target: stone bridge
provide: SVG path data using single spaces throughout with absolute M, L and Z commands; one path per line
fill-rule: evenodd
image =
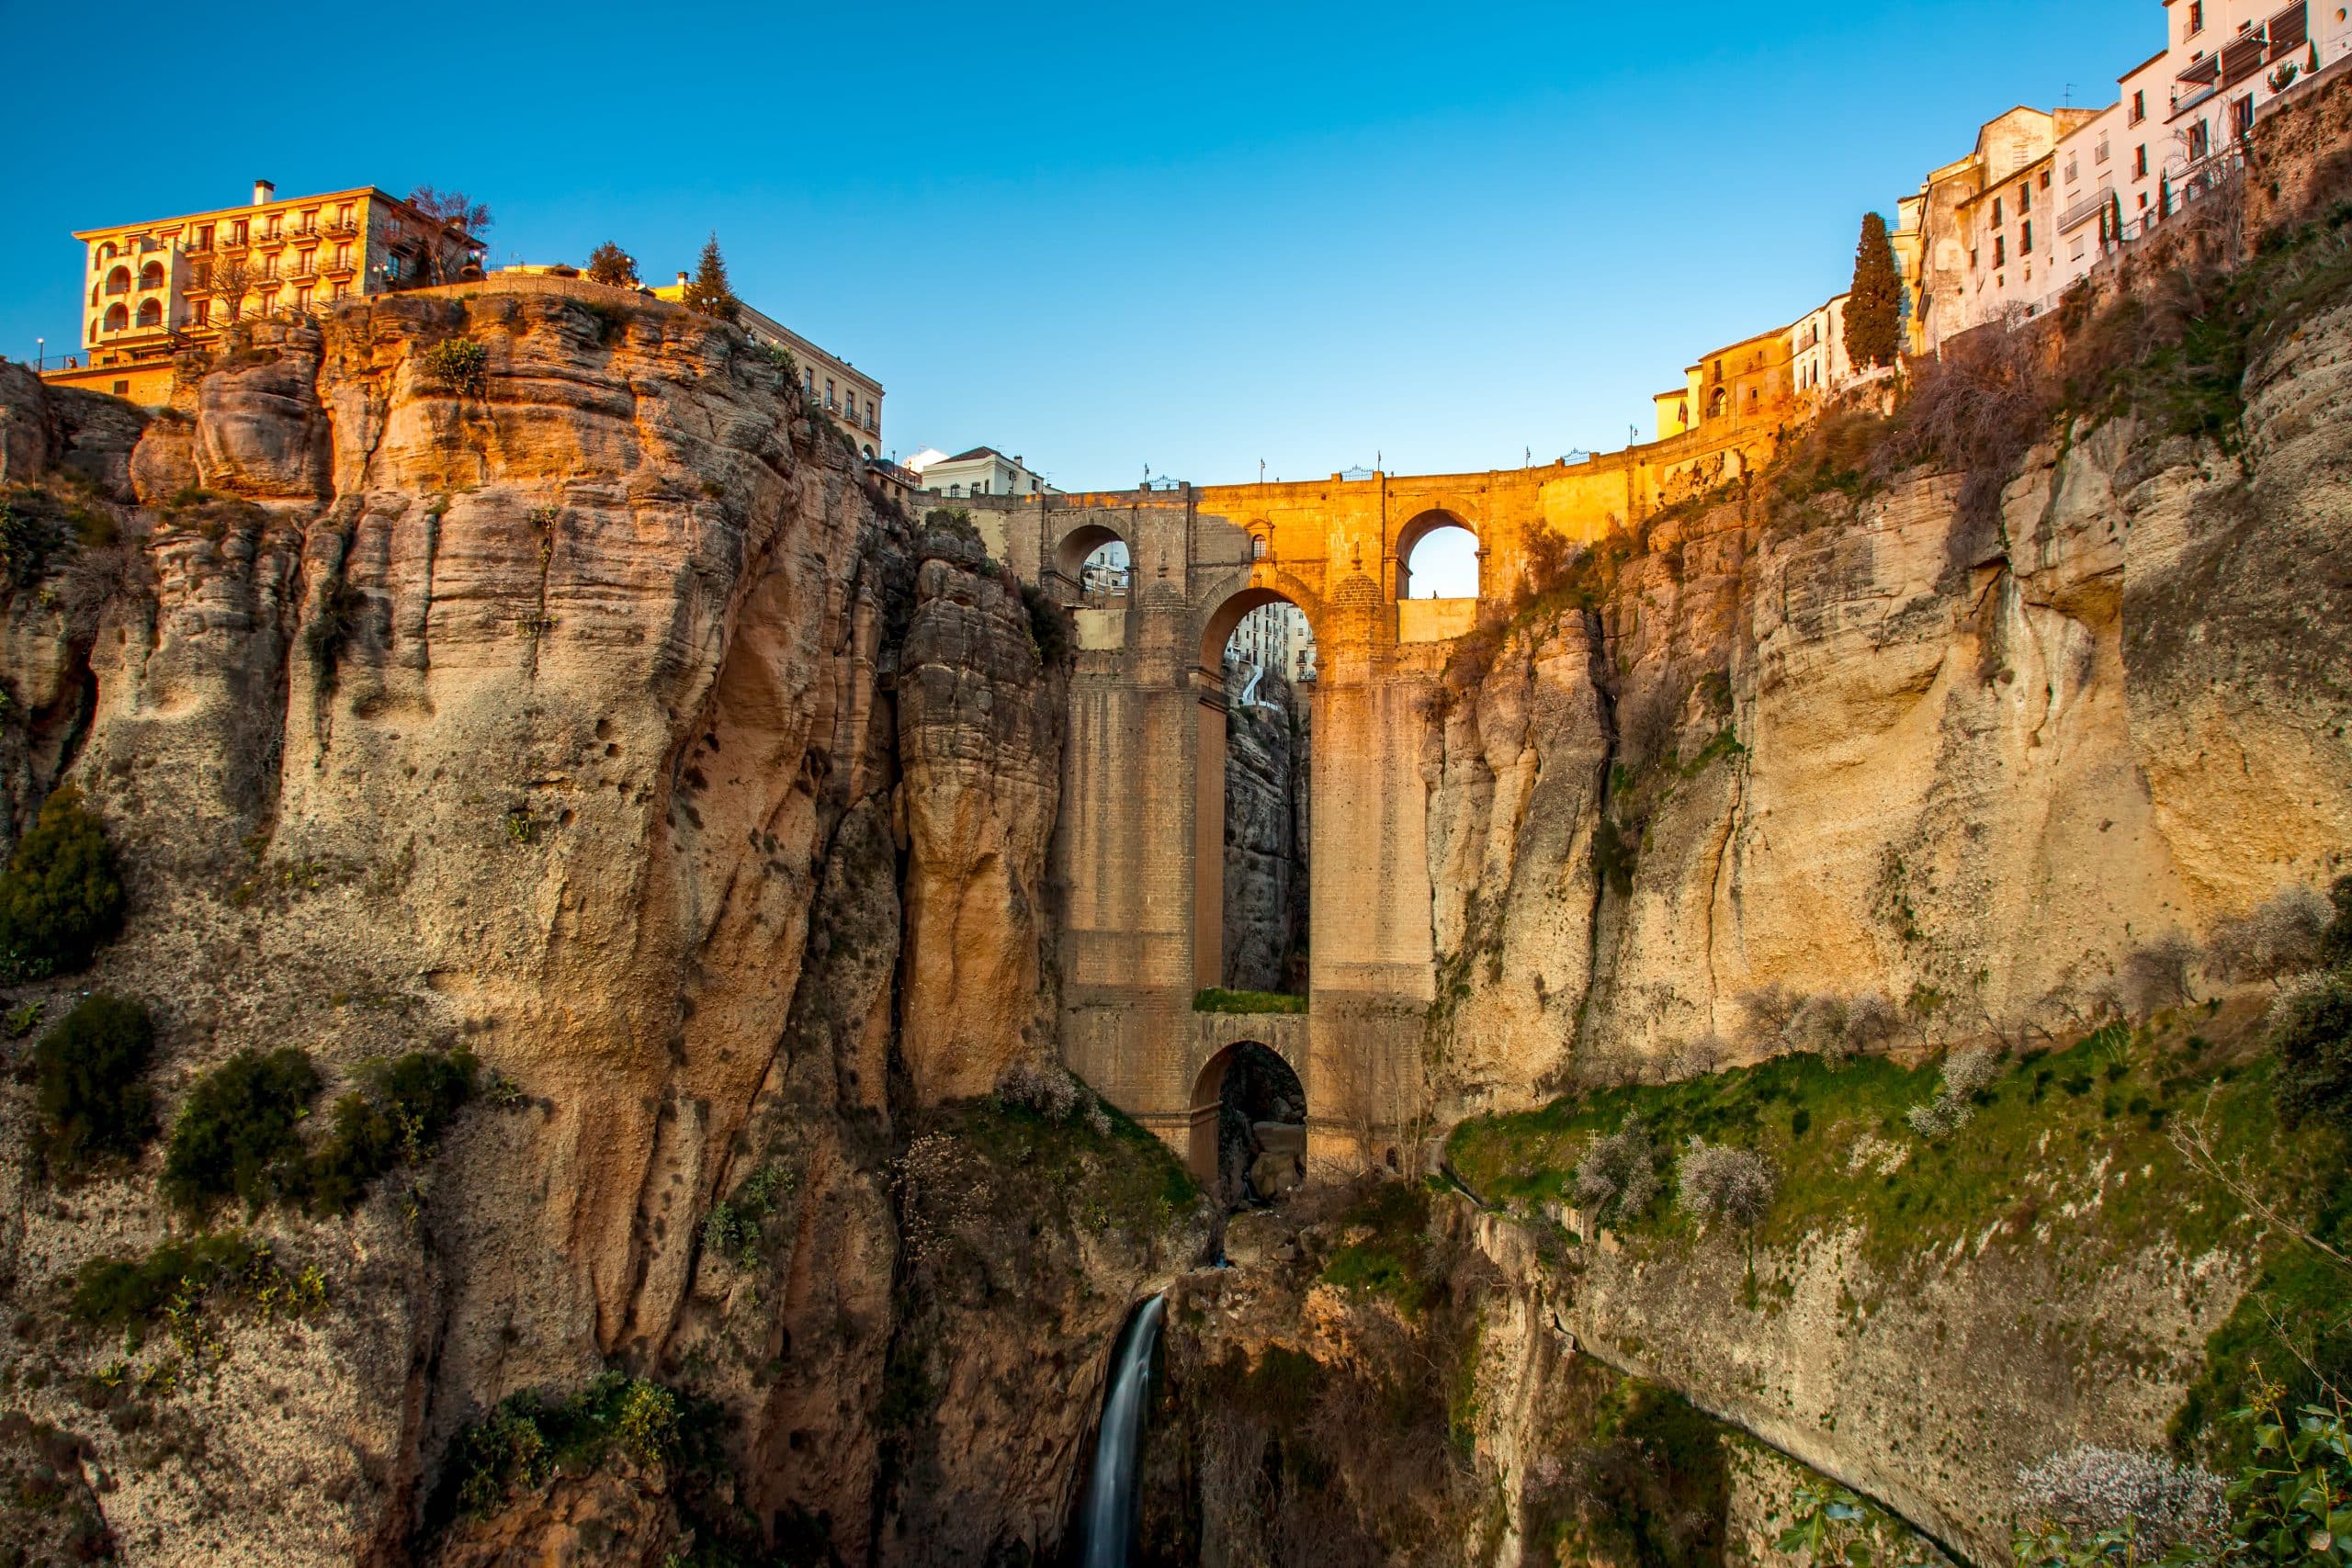
M 1223 1066 L 1237 1042 L 1262 1043 L 1292 1063 L 1307 1094 L 1310 1160 L 1397 1157 L 1428 1108 L 1421 1044 L 1436 974 L 1421 761 L 1428 701 L 1453 642 L 1506 601 L 1523 575 L 1529 540 L 1541 528 L 1589 544 L 1690 491 L 1742 473 L 1770 450 L 1772 430 L 1731 423 L 1581 464 L 1472 474 L 965 500 L 992 554 L 1074 609 L 1079 634 L 1053 878 L 1061 897 L 1061 1042 L 1067 1062 L 1105 1097 L 1198 1163 L 1193 1130 L 1217 1100 Z M 1222 649 L 1244 614 L 1280 600 L 1305 613 L 1317 644 L 1310 773 L 1309 1011 L 1303 1017 L 1200 1018 L 1193 996 L 1221 982 L 1227 705 Z M 1408 600 L 1408 559 L 1421 537 L 1444 525 L 1464 526 L 1479 540 L 1479 599 Z M 1113 538 L 1128 546 L 1133 577 L 1125 593 L 1082 592 L 1080 563 Z

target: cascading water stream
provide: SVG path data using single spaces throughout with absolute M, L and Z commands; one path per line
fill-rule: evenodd
M 1152 1361 L 1165 1309 L 1164 1297 L 1155 1294 L 1133 1312 L 1114 1346 L 1107 1380 L 1093 1462 L 1079 1514 L 1080 1551 L 1077 1560 L 1081 1568 L 1125 1568 L 1132 1562 L 1136 1528 L 1141 1441 Z

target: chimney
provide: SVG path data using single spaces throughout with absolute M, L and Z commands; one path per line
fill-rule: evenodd
M 676 275 L 677 285 L 682 288 L 687 286 L 689 282 L 689 273 L 684 270 L 679 270 Z
M 275 183 L 266 180 L 255 180 L 253 189 L 253 205 L 257 206 L 265 205 L 274 197 Z

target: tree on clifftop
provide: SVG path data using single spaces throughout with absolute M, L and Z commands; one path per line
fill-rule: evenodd
M 427 220 L 439 225 L 441 231 L 424 236 L 422 263 L 429 281 L 435 284 L 449 282 L 455 274 L 462 271 L 474 252 L 480 232 L 494 221 L 488 205 L 473 201 L 461 190 L 437 190 L 428 185 L 413 188 L 406 199 L 408 205 Z M 454 249 L 448 245 L 449 231 L 455 230 L 458 243 Z
M 607 241 L 595 248 L 589 255 L 585 275 L 593 281 L 612 286 L 635 288 L 640 286 L 636 261 L 615 243 Z
M 701 254 L 696 272 L 685 288 L 682 302 L 695 310 L 721 320 L 734 321 L 739 306 L 729 286 L 722 254 L 714 231 L 707 239 Z
M 1858 246 L 1851 291 L 1845 314 L 1844 333 L 1848 357 L 1857 369 L 1887 366 L 1895 363 L 1899 351 L 1900 287 L 1884 218 L 1873 212 L 1865 215 Z

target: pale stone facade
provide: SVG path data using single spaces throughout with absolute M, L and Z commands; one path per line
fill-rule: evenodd
M 925 491 L 951 498 L 1035 495 L 1057 492 L 1018 456 L 1009 457 L 990 446 L 978 446 L 954 456 L 922 454 L 910 463 L 922 475 Z
M 885 393 L 881 382 L 763 312 L 739 300 L 736 322 L 757 342 L 790 352 L 798 368 L 805 393 L 851 434 L 865 457 L 876 460 L 883 456 L 881 418 Z M 674 284 L 650 289 L 654 297 L 672 302 L 683 301 L 690 275 L 679 271 Z

